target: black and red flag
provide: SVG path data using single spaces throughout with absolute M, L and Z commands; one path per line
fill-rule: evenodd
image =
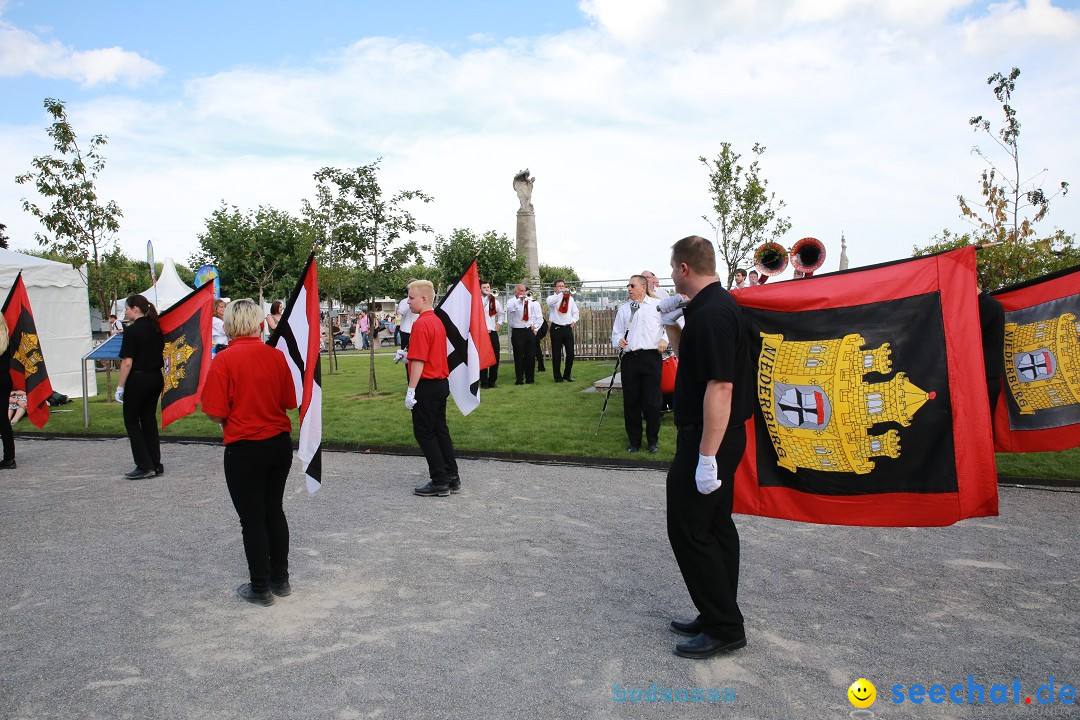
M 446 329 L 450 392 L 454 401 L 462 415 L 467 415 L 480 404 L 479 383 L 480 371 L 493 365 L 496 360 L 485 320 L 477 264 L 475 258 L 458 281 L 450 289 L 434 310 Z
M 1057 451 L 1080 446 L 1080 265 L 1026 282 L 1001 289 L 991 294 L 1002 304 L 1005 315 L 1005 336 L 1003 349 L 1005 373 L 994 419 L 995 445 L 999 452 Z
M 201 395 L 210 366 L 211 356 L 210 352 L 214 294 L 213 283 L 207 283 L 163 312 L 159 317 L 159 324 L 164 337 L 164 386 L 161 403 L 162 407 L 161 420 L 163 429 L 172 422 L 192 413 L 201 401 Z
M 10 371 L 14 388 L 25 391 L 28 417 L 36 427 L 41 428 L 48 422 L 50 415 L 48 400 L 53 393 L 27 292 L 20 271 L 3 305 L 2 312 L 8 328 L 11 358 Z
M 321 486 L 322 399 L 320 346 L 321 328 L 317 267 L 313 250 L 276 328 L 266 342 L 283 353 L 292 376 L 299 411 L 300 425 L 298 452 L 309 493 L 314 494 Z
M 747 450 L 736 476 L 734 512 L 809 522 L 869 526 L 942 526 L 965 518 L 997 515 L 997 484 L 978 315 L 974 247 L 939 254 L 738 291 L 734 294 L 747 319 L 755 381 L 755 414 L 747 423 Z

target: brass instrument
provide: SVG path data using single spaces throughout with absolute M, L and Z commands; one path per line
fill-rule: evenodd
M 783 246 L 775 242 L 767 242 L 757 248 L 754 255 L 755 267 L 761 276 L 773 276 L 781 274 L 786 268 L 788 264 L 788 252 Z
M 790 259 L 796 278 L 812 276 L 813 272 L 823 265 L 826 255 L 825 247 L 821 241 L 812 237 L 804 237 L 795 243 L 790 250 Z

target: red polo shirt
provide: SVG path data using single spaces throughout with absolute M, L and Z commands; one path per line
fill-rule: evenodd
M 448 377 L 449 373 L 447 353 L 447 338 L 444 325 L 431 309 L 420 314 L 414 322 L 409 340 L 408 359 L 424 361 L 421 379 L 443 379 Z
M 219 352 L 212 361 L 202 396 L 202 409 L 204 413 L 225 418 L 223 439 L 226 445 L 241 440 L 263 440 L 284 432 L 291 432 L 291 420 L 286 411 L 297 406 L 292 378 L 284 356 L 281 352 L 265 344 L 257 337 L 241 337 L 231 341 L 226 349 Z

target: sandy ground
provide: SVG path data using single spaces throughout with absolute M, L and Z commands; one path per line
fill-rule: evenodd
M 1001 516 L 932 529 L 845 528 L 739 516 L 743 555 L 740 601 L 747 619 L 748 647 L 726 657 L 697 662 L 675 657 L 668 620 L 693 615 L 664 531 L 664 472 L 462 460 L 463 493 L 449 498 L 415 498 L 410 489 L 424 481 L 422 458 L 325 453 L 323 490 L 308 497 L 296 463 L 285 498 L 292 534 L 292 595 L 265 609 L 242 602 L 233 594 L 246 575 L 239 525 L 222 480 L 220 446 L 165 445 L 166 476 L 136 483 L 120 477 L 132 465 L 125 440 L 18 440 L 18 470 L 0 474 L 0 573 L 5 591 L 0 606 L 0 718 L 615 718 L 671 716 L 713 718 L 847 718 L 853 711 L 845 691 L 860 676 L 876 684 L 879 699 L 869 710 L 880 718 L 1079 717 L 1080 707 L 1061 703 L 1062 685 L 1080 686 L 1080 493 L 1002 487 Z M 964 684 L 963 699 L 970 676 L 985 688 L 984 703 L 893 704 L 893 686 Z M 630 701 L 636 689 L 701 688 L 731 699 L 714 702 Z M 1055 704 L 1039 704 L 1036 691 L 1054 677 Z M 990 704 L 993 684 L 1009 685 L 1008 705 Z M 1020 705 L 1013 704 L 1013 679 L 1021 681 Z

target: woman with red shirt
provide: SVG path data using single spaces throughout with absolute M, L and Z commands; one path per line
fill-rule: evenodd
M 266 606 L 273 604 L 275 595 L 283 597 L 291 593 L 288 569 L 289 531 L 282 503 L 285 485 L 292 464 L 291 421 L 286 411 L 297 406 L 294 386 L 285 358 L 279 351 L 260 342 L 260 309 L 251 299 L 241 299 L 228 304 L 224 318 L 225 331 L 231 339 L 227 348 L 217 354 L 211 365 L 202 397 L 202 412 L 223 427 L 224 472 L 230 495 L 241 522 L 244 546 L 251 582 L 240 586 L 236 593 L 246 601 Z

